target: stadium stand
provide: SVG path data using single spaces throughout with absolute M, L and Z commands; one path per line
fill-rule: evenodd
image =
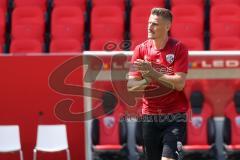
M 239 26 L 240 28 L 240 23 L 238 21 L 226 20 L 227 21 L 217 22 L 210 23 L 212 24 L 211 27 L 211 38 L 220 37 L 234 37 L 232 36 L 240 37 L 239 34 L 240 36 Z
M 99 51 L 103 50 L 114 51 L 118 51 L 123 50 L 123 49 L 119 47 L 119 44 L 123 41 L 120 39 L 114 39 L 102 38 L 100 39 L 95 39 L 91 40 L 90 46 L 90 50 L 93 51 Z
M 147 34 L 146 34 L 143 35 L 142 31 L 146 31 L 146 33 L 147 33 L 147 27 L 149 15 L 150 11 L 151 13 L 152 6 L 135 6 L 137 7 L 133 7 L 131 13 L 131 23 L 130 21 L 131 29 L 131 36 L 134 37 L 142 37 L 142 36 L 146 37 Z M 140 31 L 141 30 L 141 33 Z
M 204 44 L 202 40 L 198 38 L 195 37 L 189 38 L 182 37 L 181 40 L 182 43 L 190 50 L 204 50 Z
M 14 8 L 25 7 L 40 7 L 44 12 L 47 8 L 47 1 L 49 0 L 14 0 Z
M 120 7 L 124 12 L 125 8 L 125 0 L 113 0 L 115 1 L 109 0 L 92 0 L 92 5 L 93 7 L 100 6 L 115 6 Z
M 52 12 L 51 31 L 51 39 L 53 40 L 58 39 L 73 38 L 83 43 L 84 39 L 84 17 L 83 12 L 79 7 L 69 6 L 58 6 L 60 7 L 55 7 Z
M 104 38 L 112 38 L 123 39 L 124 37 L 124 13 L 119 7 L 113 6 L 97 6 L 92 9 L 91 16 L 91 39 Z
M 210 3 L 211 1 L 211 6 L 213 6 L 221 4 L 229 4 L 240 5 L 240 1 L 238 0 L 220 0 L 222 1 L 216 0 L 211 0 Z
M 173 28 L 171 30 L 171 35 L 174 37 L 180 37 L 197 38 L 202 41 L 204 33 L 203 26 L 200 24 L 203 23 L 195 20 L 188 20 L 184 21 L 176 19 L 173 23 Z M 187 35 L 189 36 L 186 36 Z
M 7 11 L 8 7 L 8 0 L 1 0 L 0 3 L 0 9 L 2 9 L 5 13 Z
M 171 36 L 183 41 L 182 39 L 186 39 L 186 34 L 189 39 L 191 38 L 194 39 L 198 39 L 198 41 L 202 44 L 197 44 L 200 45 L 196 48 L 199 50 L 203 50 L 204 34 L 204 14 L 203 10 L 200 6 L 193 4 L 188 4 L 186 5 L 176 5 L 173 7 L 172 8 L 172 12 L 174 17 L 172 26 L 171 31 Z M 186 43 L 186 45 L 190 50 L 194 50 L 195 48 L 196 47 L 192 48 L 190 47 L 193 46 Z
M 1 45 L 0 51 L 3 51 L 3 48 L 1 47 L 3 47 L 5 42 L 5 38 L 6 24 L 5 17 L 5 13 L 3 9 L 0 9 L 0 47 Z
M 147 39 L 147 22 L 150 12 L 153 7 L 165 7 L 169 5 L 174 15 L 173 25 L 170 34 L 185 43 L 190 50 L 198 50 L 211 49 L 215 50 L 213 46 L 220 43 L 227 48 L 221 47 L 223 49 L 228 49 L 228 42 L 218 42 L 226 36 L 234 37 L 233 42 L 240 37 L 240 8 L 240 2 L 237 0 L 225 0 L 221 1 L 215 0 L 210 0 L 206 1 L 202 0 L 189 1 L 185 0 L 141 0 L 118 0 L 114 1 L 106 0 L 94 0 L 90 1 L 84 0 L 37 0 L 33 1 L 23 0 L 0 0 L 0 43 L 4 51 L 8 52 L 9 44 L 9 40 L 28 38 L 36 38 L 45 44 L 47 48 L 46 51 L 50 50 L 51 41 L 60 38 L 76 38 L 83 46 L 84 50 L 92 50 L 92 46 L 95 46 L 97 40 L 102 41 L 102 37 L 107 38 L 113 41 L 117 39 L 116 41 L 131 40 L 133 45 L 129 48 L 133 50 L 136 45 Z M 10 24 L 8 20 L 12 19 L 11 29 L 4 29 Z M 233 49 L 238 49 L 237 44 Z M 93 40 L 94 45 L 90 44 Z M 5 15 L 11 16 L 6 18 Z M 187 39 L 185 35 L 189 35 Z M 106 25 L 109 28 L 106 30 Z M 208 14 L 210 7 L 210 14 Z M 11 35 L 10 39 L 8 35 Z
M 210 158 L 214 158 L 216 155 L 215 136 L 216 132 L 215 123 L 213 119 L 213 108 L 206 98 L 203 94 L 204 93 L 200 83 L 199 83 L 192 84 L 190 99 L 191 107 L 191 114 L 188 114 L 188 118 L 192 119 L 187 121 L 187 131 L 185 136 L 185 140 L 183 148 L 183 154 L 184 158 L 189 159 L 193 159 L 204 158 L 208 159 Z
M 218 4 L 220 5 L 215 5 L 211 7 L 211 22 L 219 21 L 223 21 L 229 19 L 235 20 L 239 20 L 239 8 L 240 6 L 233 4 L 220 4 L 222 5 Z
M 240 18 L 239 20 L 240 14 L 240 6 L 235 5 L 231 4 L 228 4 L 224 5 L 217 5 L 212 7 L 211 10 L 210 17 L 211 15 L 210 26 L 211 37 L 222 36 L 240 36 L 240 30 L 239 32 L 240 24 Z
M 203 9 L 204 9 L 205 1 L 203 0 L 196 0 L 192 1 L 186 0 L 171 0 L 171 7 L 173 7 L 181 5 L 190 5 L 188 4 L 192 5 L 201 6 L 202 8 Z
M 20 7 L 14 9 L 12 17 L 12 39 L 19 39 L 34 38 L 42 42 L 44 41 L 45 25 L 44 13 L 40 8 L 36 7 Z
M 1 122 L 6 124 L 18 122 L 23 130 L 21 137 L 23 141 L 22 148 L 24 152 L 24 157 L 28 160 L 32 159 L 33 141 L 36 137 L 32 130 L 40 121 L 56 123 L 56 116 L 51 114 L 52 108 L 48 106 L 54 106 L 58 100 L 64 98 L 64 94 L 54 96 L 46 82 L 49 77 L 50 71 L 54 71 L 59 64 L 72 58 L 71 54 L 60 56 L 51 53 L 69 53 L 76 52 L 80 54 L 89 47 L 91 51 L 112 50 L 116 51 L 123 50 L 119 45 L 125 40 L 130 40 L 132 45 L 130 49 L 134 50 L 135 46 L 147 40 L 147 28 L 150 12 L 153 7 L 166 7 L 171 9 L 174 16 L 173 23 L 170 35 L 175 38 L 180 40 L 191 50 L 240 50 L 240 0 L 111 0 L 0 0 L 0 52 L 9 52 L 8 60 L 4 59 L 6 55 L 1 55 L 1 73 L 3 73 L 1 80 L 1 105 L 3 109 L 0 116 Z M 207 95 L 217 93 L 215 97 L 219 98 L 217 91 L 221 90 L 223 85 L 217 90 L 212 91 L 212 85 L 206 85 L 211 89 L 207 90 L 190 85 L 187 96 L 191 102 L 192 114 L 192 120 L 187 125 L 187 132 L 184 144 L 184 155 L 186 159 L 216 159 L 214 126 L 213 115 L 221 116 L 224 109 L 224 124 L 223 129 L 224 151 L 227 159 L 240 159 L 240 129 L 240 101 L 240 91 L 235 87 L 234 95 L 226 105 L 224 101 L 213 98 L 210 104 Z M 128 130 L 125 121 L 120 121 L 123 105 L 119 103 L 113 113 L 92 120 L 92 148 L 94 158 L 111 158 L 116 156 L 124 159 L 129 155 L 126 147 Z M 239 69 L 238 59 L 230 59 L 233 57 L 224 55 L 220 60 L 212 55 L 211 58 L 195 60 L 190 64 L 191 71 L 197 68 L 199 72 L 222 69 L 226 72 Z M 73 126 L 70 121 L 68 128 L 72 134 L 68 137 L 71 141 L 70 146 L 74 159 L 80 159 L 85 156 L 85 128 L 84 123 Z M 142 160 L 143 154 L 141 128 L 141 123 L 137 123 L 135 135 L 136 141 L 136 150 Z M 73 81 L 83 85 L 82 75 L 74 71 L 75 77 Z M 49 56 L 24 56 L 30 53 L 42 53 L 50 51 Z M 222 83 L 212 75 L 210 84 Z M 108 104 L 112 97 L 105 97 L 104 104 Z M 227 91 L 221 95 L 230 96 Z M 228 80 L 226 84 L 230 84 L 233 79 Z M 81 99 L 81 108 L 85 107 Z M 105 69 L 109 67 L 104 61 Z M 218 104 L 226 106 L 223 109 Z M 23 109 L 28 111 L 29 113 L 23 112 Z M 238 75 L 231 75 L 230 78 L 234 77 Z M 222 73 L 216 76 L 230 73 Z M 41 101 L 48 98 L 48 101 Z M 198 81 L 194 78 L 193 82 Z M 235 52 L 229 53 L 235 55 Z M 78 71 L 83 72 L 80 68 Z M 205 85 L 204 81 L 200 82 Z
M 16 39 L 11 42 L 10 51 L 10 53 L 14 54 L 23 53 L 21 54 L 26 53 L 40 53 L 44 52 L 43 45 L 44 44 L 39 41 L 35 39 Z
M 128 154 L 127 143 L 127 136 L 128 132 L 127 128 L 127 124 L 125 120 L 120 118 L 123 114 L 122 106 L 117 104 L 117 100 L 116 97 L 112 97 L 112 95 L 110 95 L 108 91 L 105 91 L 102 96 L 103 101 L 102 105 L 103 113 L 105 113 L 105 115 L 98 118 L 93 119 L 91 132 L 93 147 L 92 145 L 93 152 L 93 156 L 94 160 L 103 159 L 127 159 Z
M 146 40 L 147 40 L 147 31 L 148 19 L 151 12 L 151 9 L 154 7 L 163 7 L 165 6 L 165 2 L 162 0 L 141 0 L 143 1 L 136 0 L 132 0 L 131 3 L 131 7 L 132 7 L 129 17 L 130 15 L 130 37 L 132 45 L 131 45 L 130 49 L 133 50 L 134 50 L 135 46 Z
M 91 40 L 90 45 L 90 49 L 92 49 L 96 45 L 96 41 L 99 41 L 99 43 L 106 43 L 109 41 L 115 40 L 120 42 L 124 40 L 124 25 L 125 23 L 124 12 L 120 7 L 116 6 L 94 6 L 91 13 L 91 32 L 90 36 Z M 106 40 L 105 42 L 102 40 Z
M 71 7 L 75 6 L 73 7 L 80 7 L 83 12 L 87 11 L 86 10 L 87 2 L 86 0 L 53 0 L 53 8 L 62 6 L 67 7 L 67 6 Z
M 218 37 L 211 39 L 210 49 L 213 50 L 239 50 L 240 48 L 240 37 L 234 36 L 236 37 Z
M 165 5 L 165 4 L 164 0 L 140 0 L 142 1 L 136 0 L 132 0 L 131 3 L 132 7 L 141 6 L 146 6 L 151 5 L 153 7 L 161 7 L 159 6 L 164 7 Z
M 140 38 L 132 39 L 131 41 L 131 45 L 130 50 L 134 50 L 136 46 L 140 44 L 145 41 L 146 41 L 146 38 L 144 37 Z
M 82 45 L 78 40 L 74 39 L 54 39 L 56 40 L 52 40 L 50 46 L 50 53 L 63 53 L 76 52 L 80 52 L 82 51 L 82 47 L 83 43 Z
M 147 6 L 136 6 L 132 8 L 131 14 L 130 31 L 131 39 L 132 41 L 136 41 L 140 39 L 147 39 L 147 31 L 148 21 L 149 15 L 153 6 L 149 5 Z
M 194 5 L 190 5 L 190 4 L 188 5 L 184 5 L 184 6 L 182 5 L 176 6 L 172 8 L 172 12 L 174 17 L 174 21 L 176 22 L 185 21 L 193 22 L 197 20 L 199 24 L 203 29 L 204 19 L 204 12 L 201 8 L 201 7 Z
M 236 39 L 240 38 L 240 29 L 239 31 L 240 25 L 240 6 L 235 4 L 217 4 L 219 5 L 214 5 L 211 7 L 210 18 L 210 45 L 212 50 L 214 45 L 216 45 L 216 41 L 226 47 L 227 48 L 221 47 L 221 49 L 228 49 L 229 45 L 229 41 L 224 41 L 220 42 L 220 40 L 224 40 L 225 39 L 221 37 L 229 37 L 227 38 L 235 37 L 232 41 L 237 41 L 234 39 Z M 239 46 L 238 48 L 236 44 L 234 49 L 239 49 Z
M 239 140 L 240 132 L 240 93 L 239 88 L 237 89 L 236 87 L 236 92 L 235 92 L 231 102 L 228 103 L 225 108 L 224 115 L 225 116 L 223 129 L 223 133 L 224 149 L 226 156 L 227 159 L 239 159 L 240 157 L 240 138 Z

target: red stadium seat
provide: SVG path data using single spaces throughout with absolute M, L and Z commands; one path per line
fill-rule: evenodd
M 14 53 L 12 54 L 19 53 L 42 53 L 43 51 L 43 44 L 37 40 L 33 39 L 21 39 L 19 40 L 13 40 L 11 43 L 10 49 L 10 53 Z
M 182 5 L 196 5 L 201 7 L 202 8 L 203 8 L 205 4 L 204 0 L 196 0 L 192 1 L 186 0 L 171 0 L 171 7 Z
M 63 7 L 58 7 L 54 8 L 52 15 L 51 27 L 51 31 L 52 39 L 67 38 L 73 38 L 78 40 L 81 42 L 83 41 L 84 35 L 84 18 L 83 13 L 81 9 L 77 7 L 65 7 L 61 6 Z
M 195 79 L 191 79 L 193 80 L 188 79 L 186 82 L 186 84 L 184 90 L 185 93 L 188 100 L 190 101 L 190 97 L 193 92 L 196 91 L 201 91 L 203 93 L 207 92 L 207 88 L 209 87 L 207 81 L 208 80 L 198 79 L 199 80 Z M 190 63 L 189 66 L 191 67 L 195 67 L 194 64 Z
M 182 41 L 183 44 L 186 45 L 189 50 L 204 50 L 204 45 L 203 40 L 202 40 L 198 38 L 191 38 L 179 37 L 175 37 L 179 40 Z
M 145 38 L 146 40 L 147 36 L 148 20 L 151 13 L 152 6 L 135 6 L 137 7 L 133 7 L 131 13 L 130 32 L 131 30 L 131 39 L 136 39 L 138 38 L 143 39 Z
M 131 39 L 138 39 L 136 38 L 145 39 L 143 38 L 147 39 L 148 29 L 148 20 L 145 20 L 147 21 L 140 23 L 142 22 L 138 22 L 134 23 L 132 21 L 131 28 L 131 32 L 130 36 L 131 34 Z
M 95 7 L 92 9 L 91 18 L 91 37 L 92 39 L 99 38 L 110 38 L 123 39 L 124 35 L 124 12 L 119 7 L 115 6 L 98 6 L 100 7 Z
M 204 20 L 204 13 L 201 7 L 196 5 L 192 5 L 188 4 L 190 5 L 181 5 L 172 7 L 172 13 L 174 17 L 173 21 L 176 23 L 179 22 L 194 22 L 198 21 L 201 27 L 203 28 Z
M 13 39 L 18 38 L 16 39 L 29 38 L 36 38 L 40 41 L 43 41 L 44 37 L 45 30 L 44 13 L 40 8 L 36 7 L 21 7 L 14 9 L 12 19 L 12 37 Z
M 211 6 L 220 5 L 218 4 L 222 5 L 220 4 L 228 5 L 229 4 L 240 5 L 240 1 L 238 0 L 211 0 L 210 3 L 211 1 Z
M 92 122 L 92 130 L 91 128 L 93 155 L 94 159 L 113 159 L 113 157 L 118 157 L 118 159 L 127 159 L 128 154 L 127 153 L 127 145 L 126 147 L 127 139 L 127 125 L 126 121 L 122 120 L 121 121 L 122 111 L 122 106 L 117 104 L 117 99 L 111 95 L 106 92 L 102 94 L 103 100 L 102 107 L 103 111 L 102 112 L 106 114 L 98 118 L 95 118 Z
M 8 0 L 0 0 L 0 9 L 2 9 L 5 13 L 7 10 L 8 4 Z
M 226 20 L 225 22 L 214 22 L 211 24 L 210 31 L 211 38 L 220 37 L 231 37 L 236 36 L 240 37 L 240 20 L 239 22 L 237 21 Z
M 216 37 L 212 39 L 211 38 L 210 45 L 210 49 L 213 50 L 240 50 L 240 37 Z
M 54 7 L 66 7 L 70 6 L 68 7 L 74 7 L 72 6 L 76 7 L 80 7 L 84 13 L 86 10 L 86 0 L 54 0 L 53 3 Z
M 123 11 L 125 8 L 125 0 L 92 0 L 92 6 L 96 7 L 97 6 L 117 6 L 121 8 Z
M 187 123 L 186 141 L 183 147 L 184 156 L 184 160 L 186 157 L 186 159 L 191 158 L 200 159 L 204 157 L 213 158 L 216 156 L 216 148 L 214 147 L 215 139 L 215 124 L 213 118 L 213 108 L 208 102 L 205 98 L 201 90 L 197 90 L 193 88 L 193 92 L 192 92 L 190 97 L 191 107 L 192 113 L 188 119 L 191 118 L 191 120 L 188 120 Z
M 216 22 L 221 22 L 229 19 L 234 20 L 239 20 L 240 12 L 240 6 L 239 6 L 232 4 L 221 4 L 223 5 L 219 5 L 213 6 L 211 7 L 210 16 L 211 21 L 210 24 L 211 25 Z
M 175 21 L 174 19 L 171 29 L 171 35 L 174 37 L 184 37 L 193 38 L 197 38 L 201 40 L 203 40 L 204 33 L 204 29 L 202 25 L 202 22 L 200 22 L 197 20 L 193 21 L 195 20 L 177 21 L 177 20 Z
M 240 134 L 240 89 L 238 88 L 234 94 L 233 98 L 231 102 L 226 105 L 224 112 L 224 117 L 225 115 L 223 130 L 224 147 L 227 157 L 227 159 L 239 159 L 240 157 L 240 138 L 239 140 Z
M 210 16 L 211 16 L 210 26 L 210 30 L 211 38 L 220 37 L 225 37 L 240 36 L 240 29 L 239 31 L 240 25 L 240 18 L 239 20 L 240 14 L 240 6 L 230 4 L 228 5 L 217 5 L 212 7 L 211 10 Z
M 140 6 L 145 6 L 160 7 L 164 7 L 165 5 L 164 0 L 132 0 L 131 3 L 133 7 Z
M 6 26 L 5 17 L 5 13 L 1 8 L 0 11 L 0 44 L 3 44 L 5 40 L 5 32 L 6 28 L 5 30 Z
M 54 39 L 56 40 L 52 40 L 50 46 L 50 52 L 53 53 L 62 53 L 77 52 L 81 52 L 82 50 L 82 45 L 78 40 L 74 39 Z
M 107 39 L 101 38 L 103 39 L 92 39 L 90 45 L 90 50 L 94 51 L 98 51 L 96 50 L 100 51 L 104 50 L 109 51 L 117 51 L 124 50 L 119 47 L 121 43 L 124 40 L 122 39 Z
M 34 6 L 35 7 L 39 7 L 43 9 L 44 10 L 46 10 L 47 6 L 47 0 L 14 0 L 14 6 L 15 8 L 22 7 L 30 7 Z
M 145 38 L 141 38 L 131 39 L 131 48 L 129 49 L 134 50 L 136 46 L 146 41 L 148 39 L 144 37 Z
M 190 4 L 188 5 L 177 5 L 173 7 L 172 8 L 172 12 L 174 17 L 173 19 L 173 23 L 171 29 L 171 36 L 178 38 L 185 38 L 186 42 L 191 44 L 185 44 L 189 47 L 190 51 L 192 49 L 202 50 L 204 47 L 203 48 L 204 30 L 204 13 L 202 8 L 197 5 Z M 194 41 L 190 42 L 184 37 L 195 39 Z
M 12 27 L 12 38 L 15 39 L 21 39 L 30 38 L 34 38 L 42 42 L 44 41 L 44 29 L 45 29 L 44 27 L 37 24 L 18 24 Z

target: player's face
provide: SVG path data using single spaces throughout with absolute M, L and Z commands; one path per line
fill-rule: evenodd
M 150 15 L 148 23 L 148 38 L 151 39 L 158 39 L 165 35 L 166 34 L 167 34 L 170 28 L 170 22 L 164 19 L 163 18 L 163 17 L 155 15 Z

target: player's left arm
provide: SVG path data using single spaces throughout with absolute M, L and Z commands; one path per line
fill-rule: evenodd
M 182 91 L 184 88 L 187 74 L 182 72 L 178 72 L 173 75 L 169 75 L 163 74 L 159 72 L 158 73 L 157 71 L 153 69 L 149 71 L 148 75 L 145 75 L 150 77 L 154 80 L 158 82 L 167 86 L 171 86 L 178 91 Z M 145 77 L 144 75 L 143 77 Z

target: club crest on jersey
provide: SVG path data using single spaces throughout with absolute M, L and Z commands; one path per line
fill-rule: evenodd
M 174 54 L 170 53 L 172 54 L 167 54 L 166 57 L 166 61 L 170 64 L 174 62 Z

